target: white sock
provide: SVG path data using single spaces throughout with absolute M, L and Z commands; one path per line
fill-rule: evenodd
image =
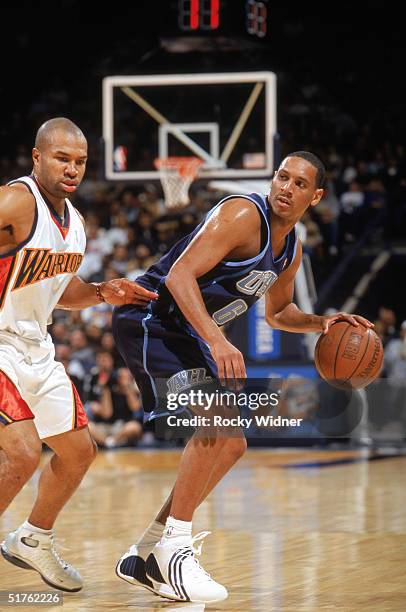
M 164 525 L 156 521 L 152 521 L 144 532 L 140 537 L 137 542 L 137 546 L 153 546 L 161 539 L 164 529 Z
M 163 539 L 170 539 L 174 537 L 185 536 L 191 536 L 192 532 L 192 522 L 184 521 L 176 519 L 171 516 L 170 515 L 167 519 L 165 527 L 163 534 Z
M 39 533 L 43 534 L 50 535 L 53 533 L 53 529 L 47 530 L 41 528 L 30 524 L 28 520 L 26 520 L 21 526 L 20 528 L 26 529 L 31 531 L 35 533 Z

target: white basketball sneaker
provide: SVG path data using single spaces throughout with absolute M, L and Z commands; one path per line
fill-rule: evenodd
M 184 601 L 178 598 L 172 587 L 166 584 L 153 583 L 146 574 L 145 565 L 145 561 L 148 556 L 154 547 L 154 545 L 141 546 L 134 544 L 130 548 L 119 560 L 116 566 L 116 575 L 126 581 L 135 586 L 141 586 L 151 591 L 157 595 L 171 599 Z
M 201 566 L 195 556 L 201 554 L 202 541 L 196 548 L 194 544 L 207 536 L 210 532 L 205 531 L 200 533 L 193 537 L 189 536 L 182 536 L 171 538 L 164 538 L 156 544 L 146 561 L 146 575 L 156 585 L 170 585 L 179 600 L 197 603 L 212 603 L 224 600 L 229 596 L 225 587 L 215 581 L 211 577 Z
M 83 584 L 82 578 L 76 569 L 61 559 L 55 550 L 53 545 L 54 539 L 53 534 L 46 534 L 38 533 L 22 527 L 10 533 L 1 545 L 1 553 L 6 560 L 21 568 L 36 570 L 45 582 L 52 587 L 65 591 L 73 592 L 78 591 L 82 588 Z

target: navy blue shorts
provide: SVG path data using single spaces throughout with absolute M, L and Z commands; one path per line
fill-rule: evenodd
M 113 333 L 117 347 L 131 373 L 136 381 L 141 393 L 144 413 L 152 413 L 151 417 L 167 414 L 166 409 L 166 393 L 179 393 L 194 386 L 201 386 L 217 379 L 217 367 L 205 342 L 193 330 L 186 330 L 171 317 L 162 318 L 152 314 L 151 310 L 132 305 L 114 308 L 113 317 Z

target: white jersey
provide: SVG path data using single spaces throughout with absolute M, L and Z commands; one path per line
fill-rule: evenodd
M 36 345 L 49 346 L 51 341 L 46 328 L 52 321 L 52 312 L 72 278 L 76 273 L 82 261 L 86 244 L 86 237 L 82 221 L 77 211 L 67 199 L 65 213 L 69 218 L 63 228 L 41 194 L 36 183 L 31 177 L 25 176 L 9 183 L 25 183 L 36 200 L 35 220 L 29 236 L 26 241 L 10 252 L 0 255 L 0 340 L 5 331 L 7 338 L 21 338 Z

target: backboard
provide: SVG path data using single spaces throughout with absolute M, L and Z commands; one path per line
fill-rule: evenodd
M 111 180 L 159 180 L 159 175 L 153 161 L 157 158 L 176 156 L 194 156 L 205 160 L 199 172 L 199 178 L 239 179 L 271 176 L 273 169 L 273 153 L 276 130 L 276 75 L 271 72 L 236 72 L 232 73 L 221 73 L 125 76 L 110 76 L 103 79 L 103 134 L 105 146 L 105 176 Z

